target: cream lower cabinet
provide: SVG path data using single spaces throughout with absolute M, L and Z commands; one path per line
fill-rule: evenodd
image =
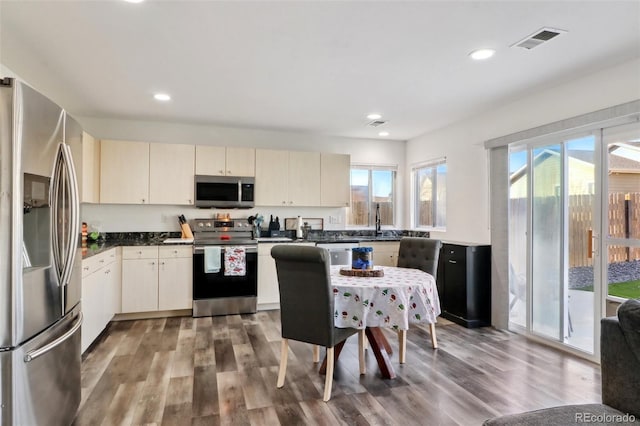
M 397 266 L 397 262 L 399 249 L 399 242 L 395 241 L 383 242 L 377 241 L 379 242 L 363 242 L 359 244 L 362 247 L 373 247 L 373 262 L 374 266 Z
M 270 244 L 260 243 L 258 246 L 258 289 L 257 300 L 258 310 L 265 309 L 279 309 L 279 289 L 275 261 L 271 256 L 271 250 L 276 244 Z M 315 246 L 315 243 L 287 243 L 287 245 Z
M 192 309 L 192 246 L 132 246 L 123 248 L 122 273 L 122 312 L 126 313 L 184 309 Z
M 122 256 L 122 313 L 154 311 L 158 310 L 158 246 L 131 246 L 129 247 L 123 247 Z
M 120 309 L 120 261 L 119 248 L 114 248 L 105 252 L 83 260 L 82 265 L 82 308 L 84 317 L 81 334 L 81 352 L 85 351 L 104 329 L 108 323 Z
M 158 310 L 192 309 L 192 246 L 159 246 L 159 253 L 158 296 Z

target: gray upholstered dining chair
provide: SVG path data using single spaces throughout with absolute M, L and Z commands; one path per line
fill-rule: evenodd
M 440 251 L 442 244 L 440 240 L 420 237 L 403 237 L 400 242 L 397 265 L 398 267 L 419 269 L 431 275 L 436 279 Z M 401 363 L 405 362 L 406 342 L 406 330 L 399 330 L 399 358 Z M 435 324 L 429 324 L 432 344 L 433 348 L 437 348 L 437 342 Z
M 364 354 L 364 331 L 351 328 L 335 328 L 334 323 L 334 298 L 330 275 L 330 256 L 326 248 L 289 245 L 275 245 L 271 251 L 271 256 L 275 259 L 280 293 L 280 308 L 282 337 L 280 365 L 277 383 L 278 388 L 283 387 L 286 373 L 289 339 L 314 344 L 314 363 L 319 361 L 317 346 L 326 346 L 326 359 L 327 363 L 324 394 L 323 401 L 329 401 L 331 394 L 334 365 L 334 346 L 354 334 L 359 333 L 359 352 L 360 374 L 365 373 Z

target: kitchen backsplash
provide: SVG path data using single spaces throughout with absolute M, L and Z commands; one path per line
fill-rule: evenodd
M 88 223 L 89 231 L 110 232 L 165 232 L 180 231 L 178 216 L 182 214 L 189 220 L 199 218 L 212 218 L 217 214 L 228 214 L 233 218 L 245 218 L 259 213 L 265 218 L 266 222 L 263 227 L 267 226 L 270 216 L 279 217 L 282 230 L 284 227 L 284 219 L 298 216 L 314 218 L 323 218 L 324 230 L 341 230 L 345 228 L 346 208 L 317 208 L 309 207 L 305 208 L 283 207 L 261 207 L 250 209 L 200 209 L 190 206 L 142 205 L 92 204 L 82 204 L 81 209 L 82 221 Z

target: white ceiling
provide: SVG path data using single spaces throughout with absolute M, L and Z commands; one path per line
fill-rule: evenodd
M 0 6 L 0 62 L 78 116 L 160 121 L 299 131 L 352 137 L 375 138 L 381 129 L 391 133 L 386 139 L 406 140 L 526 95 L 640 56 L 640 1 L 286 1 L 171 1 L 149 0 L 136 5 L 120 1 L 0 1 Z M 531 51 L 509 46 L 545 26 L 569 31 Z M 497 49 L 494 59 L 474 63 L 466 54 L 480 46 Z M 379 111 L 389 123 L 377 129 L 367 125 L 366 113 Z M 151 98 L 155 91 L 171 93 L 173 100 L 162 105 Z

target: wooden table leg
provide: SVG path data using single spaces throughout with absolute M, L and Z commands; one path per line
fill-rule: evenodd
M 335 365 L 346 341 L 346 340 L 339 343 L 334 346 L 334 365 Z M 326 354 L 323 361 L 323 362 L 320 367 L 319 372 L 320 374 L 324 374 L 326 373 L 327 363 Z
M 386 348 L 390 347 L 388 342 L 379 327 L 367 327 L 365 332 L 377 361 L 382 377 L 388 379 L 393 379 L 397 377 L 389 359 L 389 353 Z
M 397 377 L 390 361 L 389 356 L 392 354 L 390 345 L 386 338 L 379 327 L 368 327 L 364 330 L 379 367 L 382 377 L 386 379 L 393 379 Z M 334 349 L 334 361 L 337 361 L 345 342 L 345 340 L 336 345 Z M 327 362 L 326 355 L 319 370 L 319 374 L 325 374 Z

